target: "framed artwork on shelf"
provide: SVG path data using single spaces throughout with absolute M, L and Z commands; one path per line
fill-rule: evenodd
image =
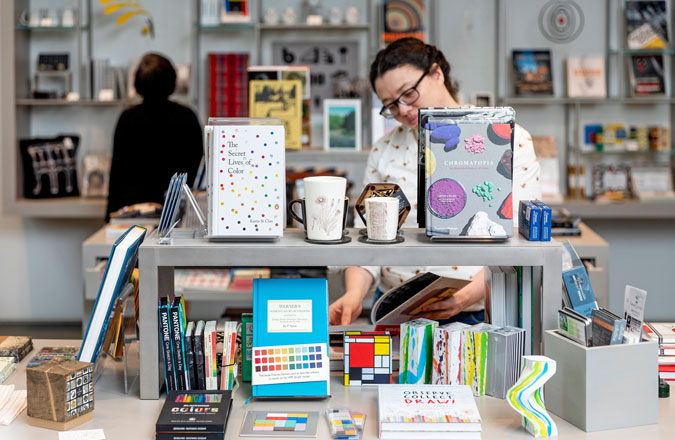
M 328 151 L 333 150 L 347 150 L 360 151 L 362 147 L 362 138 L 361 131 L 362 127 L 361 106 L 361 99 L 324 99 L 324 150 Z

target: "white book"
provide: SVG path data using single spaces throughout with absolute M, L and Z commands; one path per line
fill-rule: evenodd
M 522 287 L 521 292 L 522 296 L 521 307 L 521 325 L 519 326 L 525 330 L 525 355 L 529 355 L 532 354 L 533 313 L 532 282 L 532 266 L 522 266 Z
M 379 433 L 380 439 L 392 438 L 409 439 L 480 439 L 481 419 L 470 387 L 465 385 L 378 385 Z
M 491 266 L 487 268 L 485 276 L 490 278 L 490 323 L 497 326 L 502 326 L 506 325 L 506 274 L 497 266 Z
M 568 96 L 572 98 L 580 97 L 589 98 L 587 97 L 602 98 L 606 97 L 606 88 L 605 61 L 603 57 L 569 57 L 567 60 L 567 86 Z
M 518 326 L 518 275 L 516 269 L 512 266 L 501 266 L 501 270 L 505 273 L 506 306 L 506 325 L 516 327 Z

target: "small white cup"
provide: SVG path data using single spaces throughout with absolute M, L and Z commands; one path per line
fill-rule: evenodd
M 367 235 L 370 240 L 387 241 L 391 241 L 396 239 L 398 227 L 399 201 L 397 198 L 389 197 L 370 197 L 365 200 Z
M 77 9 L 66 9 L 62 12 L 61 21 L 61 25 L 64 27 L 74 27 L 76 24 L 76 15 Z

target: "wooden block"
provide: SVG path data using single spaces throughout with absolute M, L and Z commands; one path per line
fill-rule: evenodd
M 78 426 L 84 423 L 93 419 L 93 412 L 90 411 L 78 417 L 76 417 L 66 422 L 58 422 L 36 418 L 28 416 L 28 424 L 39 427 L 44 428 L 62 431 L 66 431 Z
M 94 403 L 93 364 L 76 360 L 54 359 L 38 366 L 26 369 L 27 377 L 27 416 L 34 418 L 64 424 L 93 411 Z
M 0 357 L 14 357 L 16 363 L 20 362 L 33 348 L 32 339 L 26 336 L 2 336 L 0 339 Z

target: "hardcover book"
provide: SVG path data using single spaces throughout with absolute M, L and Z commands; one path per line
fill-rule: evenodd
M 245 382 L 250 382 L 252 377 L 252 357 L 253 335 L 253 317 L 252 313 L 243 313 L 241 320 L 242 344 L 243 344 L 242 351 L 242 380 Z
M 173 354 L 173 347 L 171 335 L 170 302 L 169 297 L 160 297 L 158 309 L 159 317 L 159 336 L 161 344 L 161 349 L 164 368 L 165 383 L 167 392 L 171 390 L 177 390 L 176 381 L 176 377 L 174 369 Z
M 96 363 L 111 316 L 111 312 L 115 301 L 129 281 L 136 262 L 138 249 L 145 236 L 146 228 L 138 226 L 133 226 L 115 242 L 112 248 L 90 320 L 87 327 L 79 353 L 78 360 L 85 362 L 91 362 Z
M 169 391 L 156 423 L 156 434 L 182 434 L 186 435 L 199 434 L 220 434 L 220 438 L 223 438 L 232 404 L 231 391 L 226 390 L 194 391 Z
M 257 80 L 300 80 L 302 87 L 302 125 L 300 137 L 300 141 L 303 147 L 311 147 L 311 129 L 310 112 L 312 104 L 312 91 L 311 84 L 313 80 L 310 74 L 310 66 L 304 65 L 263 65 L 261 66 L 249 66 L 247 70 L 248 81 Z M 276 48 L 273 46 L 273 57 L 276 56 Z M 283 50 L 285 54 L 287 48 L 285 46 Z M 289 61 L 284 58 L 284 62 Z
M 210 117 L 248 117 L 248 90 L 247 69 L 249 62 L 249 53 L 208 53 L 208 59 L 209 79 Z
M 551 65 L 551 52 L 547 49 L 541 50 L 512 50 L 513 71 L 515 87 L 515 92 L 517 96 L 528 95 L 553 95 L 553 83 Z
M 606 97 L 605 61 L 603 57 L 569 57 L 566 62 L 567 72 L 567 91 L 568 97 L 575 98 L 581 97 L 588 98 L 593 97 L 598 98 L 602 98 Z
M 347 331 L 344 335 L 344 386 L 354 386 L 378 384 L 392 384 L 393 361 L 392 338 L 388 331 L 371 332 L 355 331 Z
M 302 84 L 300 80 L 282 80 L 278 81 L 266 80 L 251 80 L 249 84 L 249 118 L 280 118 L 284 127 L 285 135 L 285 148 L 291 150 L 297 150 L 301 149 L 302 97 Z
M 252 386 L 253 396 L 259 398 L 326 398 L 330 393 L 328 346 L 328 296 L 326 279 L 312 278 L 298 279 L 255 279 L 253 293 L 253 359 Z
M 631 92 L 633 96 L 643 96 L 647 95 L 652 96 L 657 95 L 657 96 L 665 94 L 664 64 L 663 55 L 632 55 L 629 59 L 629 72 L 631 88 Z
M 458 323 L 451 323 L 434 329 L 433 346 L 432 379 L 432 384 L 453 385 L 461 385 L 461 369 L 463 358 L 462 353 L 462 329 L 468 327 L 468 324 Z
M 665 49 L 668 42 L 668 20 L 666 2 L 665 0 L 642 0 L 638 1 L 626 0 L 625 5 L 626 31 L 626 39 L 628 49 Z
M 421 313 L 422 308 L 441 300 L 448 298 L 468 284 L 470 281 L 443 277 L 432 273 L 426 272 L 415 276 L 399 286 L 391 289 L 379 297 L 371 311 L 371 320 L 377 325 L 397 325 L 411 320 Z
M 195 357 L 194 361 L 195 363 L 195 368 L 197 379 L 197 390 L 206 390 L 205 362 L 204 339 L 204 333 L 205 321 L 199 320 L 196 326 L 193 341 Z
M 189 390 L 189 372 L 187 367 L 187 363 L 185 347 L 185 333 L 184 304 L 182 296 L 178 296 L 173 298 L 169 311 L 172 351 L 172 357 L 176 381 L 176 390 Z
M 382 385 L 378 387 L 379 433 L 379 439 L 413 439 L 430 438 L 439 439 L 443 438 L 480 439 L 481 425 L 481 418 L 476 405 L 474 397 L 469 386 L 459 385 Z
M 208 239 L 246 238 L 251 239 L 273 239 L 283 236 L 286 185 L 285 172 L 284 128 L 279 119 L 211 119 L 205 129 L 205 135 L 208 163 L 207 169 L 208 227 Z
M 431 239 L 498 241 L 506 240 L 513 235 L 512 175 L 513 157 L 513 132 L 515 124 L 515 112 L 510 107 L 492 108 L 463 108 L 420 108 L 419 126 L 418 169 L 418 200 L 424 201 L 424 208 L 418 219 Z

